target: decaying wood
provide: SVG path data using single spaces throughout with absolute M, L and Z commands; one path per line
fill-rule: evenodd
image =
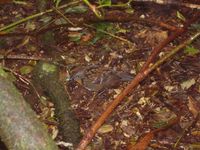
M 80 131 L 79 123 L 76 118 L 74 113 L 73 112 L 71 107 L 69 98 L 63 84 L 59 80 L 59 72 L 58 67 L 52 64 L 50 64 L 46 62 L 39 62 L 34 70 L 33 74 L 33 78 L 35 85 L 48 95 L 54 104 L 55 108 L 55 114 L 57 119 L 58 117 L 59 126 L 58 124 L 59 129 L 64 141 L 67 142 L 73 143 L 74 145 L 78 144 L 79 141 L 81 136 Z

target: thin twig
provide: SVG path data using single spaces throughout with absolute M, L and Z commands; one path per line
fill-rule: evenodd
M 109 32 L 99 29 L 98 30 L 98 31 L 108 35 L 112 37 L 127 43 L 132 45 L 134 44 L 130 41 L 126 39 L 115 35 Z M 84 23 L 84 26 L 97 30 L 94 26 L 87 24 Z
M 3 59 L 9 59 L 24 60 L 40 60 L 47 61 L 51 61 L 54 59 L 50 58 L 46 58 L 30 56 L 18 55 L 9 55 L 3 56 L 5 55 L 0 55 L 0 60 Z
M 57 13 L 63 17 L 67 22 L 73 26 L 76 26 L 73 22 L 64 15 L 58 8 L 54 7 L 53 7 Z
M 38 98 L 41 99 L 41 96 L 40 95 L 33 84 L 32 83 L 31 81 L 24 77 L 20 74 L 11 69 L 7 68 L 8 67 L 3 67 L 3 69 L 12 73 L 16 76 L 23 82 L 26 84 L 31 86 L 35 92 Z
M 50 62 L 55 65 L 62 67 L 67 67 L 67 66 L 58 62 L 59 60 L 60 59 L 56 60 L 55 58 L 55 60 L 52 58 L 46 58 L 38 57 L 30 56 L 16 55 L 0 55 L 0 60 L 4 59 L 19 60 L 32 60 L 39 61 L 39 60 L 43 61 Z
M 8 25 L 1 28 L 0 27 L 0 32 L 7 30 L 20 24 L 36 18 L 44 15 L 45 14 L 50 13 L 54 11 L 54 9 L 49 9 L 43 12 L 38 13 L 27 17 L 12 23 Z M 77 1 L 73 1 L 69 3 L 63 5 L 59 7 L 58 8 L 58 9 L 62 9 L 78 3 L 81 1 L 79 0 Z

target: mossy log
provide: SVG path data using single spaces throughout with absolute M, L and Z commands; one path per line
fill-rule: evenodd
M 59 70 L 57 66 L 44 62 L 39 62 L 36 66 L 33 72 L 33 83 L 38 87 L 43 90 L 43 92 L 47 93 L 47 94 L 54 104 L 55 108 L 55 112 L 56 118 L 58 118 L 59 123 L 58 128 L 59 126 L 59 131 L 63 137 L 64 142 L 69 142 L 73 144 L 74 146 L 78 144 L 81 138 L 79 122 L 78 122 L 72 109 L 70 103 L 69 98 L 63 84 L 59 79 Z
M 26 102 L 23 97 L 20 93 L 16 88 L 12 82 L 1 76 L 0 77 L 0 88 L 1 86 L 0 93 L 0 136 L 2 141 L 4 142 L 8 149 L 13 150 L 58 150 L 58 148 L 48 133 L 47 129 L 44 124 L 41 123 L 38 119 L 35 113 L 31 108 Z

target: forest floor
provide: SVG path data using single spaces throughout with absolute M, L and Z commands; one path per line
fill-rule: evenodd
M 24 82 L 24 78 L 31 82 L 31 75 L 34 66 L 40 58 L 46 59 L 51 58 L 59 64 L 60 68 L 60 80 L 65 81 L 66 90 L 70 97 L 72 107 L 80 123 L 82 134 L 86 132 L 118 94 L 129 84 L 137 74 L 153 50 L 186 22 L 200 12 L 198 10 L 180 6 L 167 4 L 161 5 L 153 3 L 143 2 L 135 2 L 131 5 L 132 9 L 115 7 L 105 8 L 104 12 L 108 19 L 103 21 L 96 18 L 91 10 L 87 8 L 82 2 L 61 11 L 66 13 L 66 17 L 77 26 L 67 23 L 60 14 L 53 12 L 23 23 L 6 31 L 6 34 L 0 34 L 0 49 L 1 65 L 11 70 L 16 76 L 15 84 L 28 102 L 41 118 L 48 126 L 54 136 L 56 141 L 62 140 L 62 135 L 56 132 L 56 125 L 49 123 L 52 118 L 48 115 L 53 111 L 53 105 L 49 102 L 44 106 L 28 83 Z M 189 149 L 200 149 L 200 122 L 199 118 L 200 104 L 200 39 L 197 39 L 146 77 L 120 104 L 113 112 L 96 134 L 88 148 L 92 150 L 125 150 L 130 144 L 134 145 L 140 139 L 150 132 L 167 125 L 174 119 L 178 117 L 178 121 L 164 130 L 156 132 L 155 136 L 149 139 L 148 150 Z M 43 8 L 40 3 L 32 0 L 24 3 L 0 3 L 0 28 L 11 23 L 36 13 Z M 200 18 L 188 30 L 163 48 L 157 58 L 158 59 L 190 37 L 195 31 L 197 27 L 200 29 Z M 51 1 L 48 2 L 46 8 L 51 8 L 56 5 Z M 188 1 L 188 3 L 199 4 L 198 0 Z M 162 23 L 170 26 L 160 25 Z M 49 98 L 45 95 L 41 95 L 44 97 Z M 66 149 L 62 145 L 62 149 Z

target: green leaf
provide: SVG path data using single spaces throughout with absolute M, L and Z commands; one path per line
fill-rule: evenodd
M 92 44 L 94 44 L 99 40 L 107 36 L 108 35 L 102 32 L 103 31 L 113 33 L 113 32 L 116 33 L 115 30 L 115 28 L 114 28 L 112 23 L 104 22 L 100 22 L 102 23 L 98 23 L 94 24 L 94 26 L 96 29 L 96 34 L 92 41 Z
M 167 122 L 165 121 L 159 121 L 154 123 L 151 125 L 155 128 L 159 128 L 163 127 L 167 125 Z
M 31 66 L 24 66 L 20 68 L 20 73 L 24 75 L 29 74 L 33 69 L 33 67 Z
M 0 77 L 6 78 L 7 79 L 11 81 L 12 82 L 16 81 L 16 79 L 14 75 L 12 73 L 4 71 L 3 67 L 0 66 Z
M 99 5 L 102 6 L 100 5 L 107 6 L 111 6 L 112 3 L 111 0 L 99 0 Z
M 44 22 L 42 23 L 47 23 L 51 21 L 52 19 L 52 17 L 50 16 L 46 16 L 42 17 L 39 21 Z
M 78 33 L 74 34 L 69 34 L 68 36 L 70 39 L 70 41 L 77 42 L 79 42 L 80 41 L 83 34 L 84 33 Z
M 94 25 L 97 30 L 98 32 L 98 30 L 102 30 L 106 31 L 111 25 L 112 27 L 111 23 L 103 22 L 99 23 L 94 24 Z
M 62 0 L 54 0 L 54 2 L 56 6 L 57 8 Z
M 132 8 L 130 7 L 126 9 L 125 12 L 129 14 L 132 14 L 136 11 Z
M 45 62 L 42 66 L 42 70 L 46 71 L 48 73 L 55 72 L 56 70 L 56 66 L 52 64 L 46 63 Z
M 96 35 L 93 39 L 92 38 L 91 44 L 95 44 L 96 42 L 102 38 L 102 37 Z
M 82 5 L 78 5 L 80 6 L 70 7 L 72 8 L 67 8 L 65 11 L 65 13 L 84 13 L 88 10 L 86 6 Z
M 185 21 L 186 21 L 186 18 L 178 11 L 177 10 L 176 15 L 180 20 Z
M 57 25 L 67 24 L 67 21 L 63 18 L 59 18 L 57 19 L 56 19 L 54 23 Z
M 184 50 L 185 53 L 190 56 L 193 56 L 199 53 L 200 51 L 196 48 L 191 45 L 190 46 L 186 46 L 186 48 Z
M 4 78 L 7 78 L 8 77 L 8 73 L 4 71 L 4 70 L 0 65 L 0 76 Z

